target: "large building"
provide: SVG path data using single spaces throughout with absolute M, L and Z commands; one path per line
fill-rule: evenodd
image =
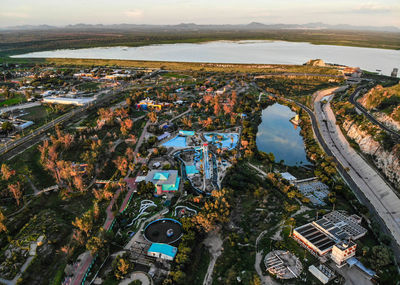
M 324 256 L 332 250 L 333 246 L 343 241 L 355 240 L 360 238 L 366 234 L 367 230 L 360 225 L 361 219 L 357 215 L 348 216 L 336 211 L 330 212 L 332 213 L 327 214 L 320 219 L 294 229 L 293 238 L 315 255 L 320 257 Z
M 174 192 L 178 190 L 179 188 L 180 181 L 180 177 L 178 175 L 178 171 L 176 170 L 150 170 L 145 179 L 146 182 L 152 182 L 155 186 L 155 190 L 157 194 L 161 194 L 165 192 Z
M 45 97 L 47 98 L 43 98 L 42 101 L 43 103 L 56 104 L 74 105 L 79 106 L 83 106 L 93 102 L 94 100 L 95 102 L 95 98 L 91 97 L 81 98 L 76 98 L 58 97 Z

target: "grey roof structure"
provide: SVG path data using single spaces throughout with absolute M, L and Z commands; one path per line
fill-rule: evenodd
M 355 240 L 365 235 L 367 231 L 366 229 L 359 225 L 359 221 L 358 221 L 351 216 L 344 215 L 337 211 L 334 211 L 325 215 L 320 219 L 312 223 L 318 227 L 329 233 L 330 235 L 338 240 L 352 239 Z
M 312 246 L 314 251 L 316 251 L 321 255 L 332 249 L 333 246 L 341 241 L 355 240 L 362 237 L 367 233 L 366 229 L 360 226 L 358 216 L 348 216 L 336 211 L 330 213 L 325 215 L 320 219 L 311 223 L 306 224 L 295 229 L 294 230 L 298 238 L 301 238 L 302 242 L 306 242 L 308 246 Z
M 175 184 L 177 179 L 178 174 L 178 170 L 152 170 L 150 171 L 149 171 L 146 177 L 146 182 L 151 182 L 155 185 L 171 184 Z

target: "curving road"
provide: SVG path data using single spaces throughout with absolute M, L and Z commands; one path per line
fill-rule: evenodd
M 334 115 L 328 104 L 326 108 L 322 111 L 320 101 L 323 96 L 330 95 L 317 92 L 315 104 L 316 115 L 312 110 L 300 103 L 287 99 L 304 109 L 310 116 L 314 133 L 317 140 L 326 153 L 330 156 L 334 157 L 339 172 L 349 186 L 354 192 L 357 197 L 378 219 L 377 219 L 385 233 L 393 237 L 396 242 L 392 244 L 392 248 L 395 254 L 396 259 L 400 261 L 400 200 L 387 185 L 377 173 L 351 148 L 338 127 L 335 123 Z M 327 112 L 324 118 L 322 115 L 323 112 Z
M 349 101 L 351 103 L 369 119 L 373 124 L 377 125 L 382 129 L 394 136 L 397 140 L 400 140 L 400 134 L 397 132 L 389 128 L 381 122 L 379 121 L 373 116 L 369 113 L 367 109 L 364 108 L 361 104 L 357 102 L 357 99 L 360 94 L 360 91 L 364 88 L 362 87 L 358 87 L 352 95 L 350 96 Z

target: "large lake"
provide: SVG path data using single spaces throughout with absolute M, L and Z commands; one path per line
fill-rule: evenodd
M 300 133 L 300 127 L 295 128 L 293 124 L 289 120 L 296 115 L 289 107 L 276 103 L 273 105 L 268 107 L 262 111 L 262 122 L 259 126 L 256 141 L 258 149 L 267 153 L 271 152 L 274 154 L 276 163 L 284 159 L 285 164 L 292 166 L 299 165 L 297 166 L 310 164 L 306 157 L 304 142 Z
M 326 62 L 346 65 L 360 68 L 371 71 L 382 70 L 383 74 L 389 75 L 394 67 L 400 68 L 400 51 L 394 50 L 326 45 L 314 45 L 309 43 L 299 42 L 269 41 L 215 41 L 206 43 L 192 44 L 185 43 L 173 44 L 154 45 L 138 47 L 110 47 L 75 49 L 71 49 L 37 52 L 14 56 L 17 57 L 39 57 L 72 58 L 112 59 L 133 60 L 166 61 L 192 62 L 235 63 L 276 64 L 302 64 L 311 59 L 321 58 Z

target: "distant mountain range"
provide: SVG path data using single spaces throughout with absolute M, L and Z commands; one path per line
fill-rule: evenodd
M 222 30 L 226 31 L 233 30 L 273 30 L 286 29 L 319 30 L 349 30 L 391 32 L 400 32 L 399 27 L 389 26 L 383 26 L 379 27 L 373 26 L 356 26 L 344 24 L 334 25 L 325 24 L 320 22 L 304 24 L 266 24 L 255 22 L 239 25 L 200 25 L 192 23 L 183 23 L 176 25 L 157 25 L 135 24 L 114 24 L 110 25 L 96 24 L 95 25 L 82 23 L 78 24 L 63 26 L 37 25 L 23 25 L 0 28 L 0 30 L 56 30 L 60 29 L 77 30 L 96 30 L 100 29 L 121 30 L 154 30 L 158 29 L 163 30 L 171 30 L 198 31 L 205 30 L 213 31 Z

